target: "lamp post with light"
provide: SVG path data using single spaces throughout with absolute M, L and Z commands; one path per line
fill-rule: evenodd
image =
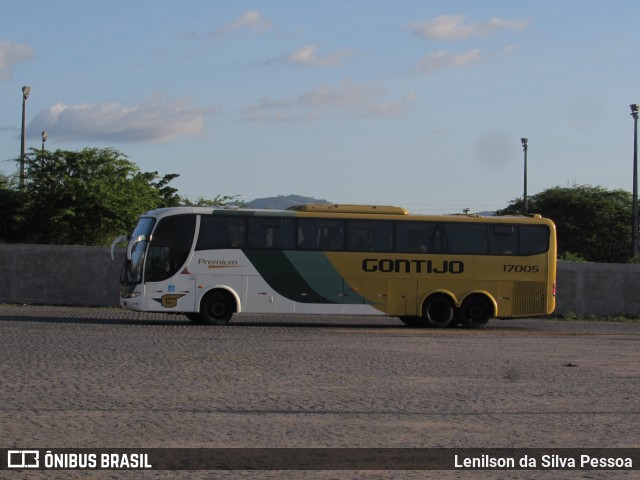
M 25 188 L 24 187 L 25 177 L 25 142 L 26 126 L 25 121 L 26 105 L 26 101 L 30 93 L 30 86 L 23 86 L 22 89 L 23 94 L 22 111 L 22 118 L 21 141 L 20 170 L 19 187 L 21 189 Z
M 633 193 L 632 199 L 633 221 L 632 242 L 633 256 L 634 258 L 638 257 L 638 230 L 639 226 L 638 221 L 638 183 L 637 152 L 637 130 L 639 105 L 637 104 L 630 105 L 631 111 L 631 115 L 634 120 L 634 138 L 633 161 Z
M 42 139 L 42 153 L 44 154 L 45 147 L 45 143 L 47 139 L 48 135 L 46 131 L 42 131 L 41 135 Z
M 527 185 L 527 160 L 528 138 L 521 138 L 521 143 L 523 147 L 524 155 L 524 180 L 523 203 L 523 210 L 525 215 L 529 214 L 528 213 L 528 208 Z

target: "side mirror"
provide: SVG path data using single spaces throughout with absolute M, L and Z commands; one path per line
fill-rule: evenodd
M 115 248 L 118 244 L 123 242 L 127 240 L 129 236 L 123 235 L 114 240 L 111 245 L 111 258 L 113 262 L 115 259 Z
M 129 243 L 127 247 L 127 260 L 131 261 L 133 247 L 138 243 L 147 239 L 145 235 L 141 235 L 136 238 L 132 238 L 129 242 Z

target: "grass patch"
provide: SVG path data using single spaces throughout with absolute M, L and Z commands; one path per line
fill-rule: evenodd
M 583 315 L 573 312 L 568 312 L 564 314 L 554 315 L 552 318 L 556 320 L 565 321 L 580 321 L 603 322 L 632 323 L 640 323 L 640 317 L 631 315 Z

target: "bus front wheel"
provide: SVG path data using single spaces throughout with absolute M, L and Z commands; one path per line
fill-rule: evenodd
M 191 321 L 197 324 L 202 324 L 203 322 L 199 313 L 195 312 L 189 312 L 184 315 Z
M 475 295 L 464 300 L 459 311 L 460 318 L 460 323 L 466 328 L 480 328 L 486 325 L 490 319 L 494 314 L 494 309 L 492 304 L 485 296 Z
M 441 294 L 435 294 L 426 299 L 423 305 L 423 313 L 422 317 L 423 323 L 426 326 L 434 328 L 444 328 L 450 325 L 454 317 L 455 310 L 453 302 L 448 296 Z
M 413 327 L 418 327 L 422 326 L 422 318 L 418 317 L 401 316 L 403 317 L 398 317 L 405 325 Z
M 206 295 L 201 302 L 200 315 L 200 319 L 203 323 L 217 325 L 224 325 L 228 323 L 234 312 L 234 301 L 229 293 L 219 291 L 214 291 Z

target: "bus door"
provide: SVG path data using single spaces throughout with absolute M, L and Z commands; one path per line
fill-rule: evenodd
M 195 302 L 195 275 L 191 274 L 184 263 L 184 259 L 172 254 L 174 248 L 170 245 L 164 245 L 154 239 L 151 243 L 148 250 L 145 268 L 145 288 L 149 302 L 149 307 L 153 310 L 158 310 L 158 305 L 164 310 L 180 312 L 189 312 L 194 310 Z
M 192 215 L 177 215 L 161 219 L 155 229 L 146 255 L 144 271 L 146 295 L 148 299 L 149 310 L 175 312 L 190 312 L 194 310 L 195 302 L 195 276 L 189 273 L 186 262 L 190 256 L 196 221 L 196 217 Z

